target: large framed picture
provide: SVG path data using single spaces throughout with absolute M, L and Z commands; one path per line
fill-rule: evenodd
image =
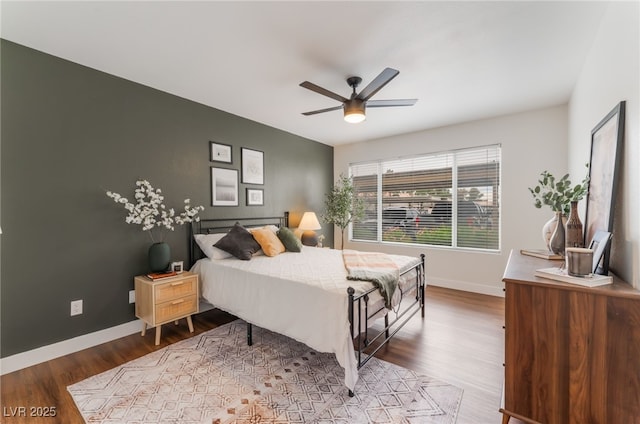
M 211 168 L 212 206 L 238 206 L 238 170 L 212 167 Z
M 621 102 L 602 119 L 592 131 L 591 138 L 591 151 L 589 173 L 589 187 L 586 207 L 584 241 L 585 245 L 590 242 L 598 231 L 613 233 L 613 210 L 618 179 L 617 177 L 624 134 L 625 102 Z M 597 270 L 598 274 L 608 275 L 610 248 L 608 243 L 602 257 L 601 263 Z
M 260 151 L 244 148 L 241 149 L 242 173 L 242 183 L 251 184 L 264 184 L 264 153 Z
M 210 144 L 210 161 L 217 162 L 232 163 L 232 146 L 226 144 L 218 143 L 211 141 Z

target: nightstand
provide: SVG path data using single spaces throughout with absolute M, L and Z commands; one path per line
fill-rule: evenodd
M 141 335 L 144 336 L 148 325 L 156 328 L 155 344 L 159 346 L 162 325 L 172 321 L 178 324 L 179 319 L 186 318 L 190 332 L 194 332 L 191 315 L 199 312 L 199 292 L 198 275 L 188 272 L 184 272 L 175 276 L 154 281 L 143 275 L 134 277 L 135 289 L 135 315 L 143 321 L 143 325 Z

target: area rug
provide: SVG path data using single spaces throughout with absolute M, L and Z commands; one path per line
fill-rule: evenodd
M 349 397 L 344 382 L 344 371 L 332 354 L 319 353 L 293 339 L 253 326 L 253 347 L 246 344 L 246 323 L 238 320 L 174 344 L 68 387 L 77 407 L 87 423 L 131 424 L 136 423 L 205 423 L 209 424 L 238 423 L 429 423 L 446 424 L 454 423 L 463 391 L 454 386 L 372 357 L 361 370 L 354 397 Z

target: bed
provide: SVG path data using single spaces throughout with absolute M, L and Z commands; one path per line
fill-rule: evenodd
M 199 275 L 201 283 L 201 297 L 215 307 L 230 313 L 247 322 L 247 343 L 252 344 L 251 333 L 252 324 L 287 336 L 304 343 L 317 351 L 334 353 L 339 363 L 345 370 L 345 384 L 351 396 L 358 378 L 358 371 L 418 310 L 424 318 L 424 291 L 425 285 L 424 254 L 418 258 L 395 255 L 386 255 L 398 268 L 398 288 L 390 299 L 386 300 L 370 281 L 348 280 L 342 251 L 331 249 L 302 246 L 300 252 L 285 251 L 270 257 L 258 250 L 248 261 L 206 251 L 209 243 L 223 236 L 238 223 L 245 228 L 272 228 L 274 232 L 279 228 L 288 227 L 288 212 L 281 217 L 221 220 L 202 220 L 191 225 L 190 259 L 191 271 Z M 383 319 L 385 324 L 382 330 L 373 331 L 369 329 L 377 319 Z

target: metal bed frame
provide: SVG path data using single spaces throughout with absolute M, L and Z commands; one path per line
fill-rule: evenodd
M 351 287 L 347 288 L 348 300 L 348 313 L 351 335 L 354 342 L 354 349 L 356 353 L 358 370 L 366 364 L 369 360 L 373 356 L 390 341 L 393 336 L 420 310 L 422 319 L 425 315 L 425 303 L 424 298 L 425 284 L 425 254 L 420 254 L 420 263 L 402 273 L 401 276 L 416 269 L 415 284 L 416 291 L 414 299 L 408 305 L 402 306 L 402 298 L 395 319 L 389 322 L 389 310 L 384 316 L 384 328 L 370 339 L 369 321 L 382 311 L 384 307 L 369 312 L 369 295 L 378 289 L 373 287 L 365 292 L 356 295 L 355 290 Z M 197 234 L 210 234 L 228 232 L 237 222 L 246 227 L 256 226 L 275 225 L 279 227 L 289 225 L 289 212 L 285 212 L 283 216 L 252 218 L 206 219 L 190 223 L 189 242 L 189 263 L 191 267 L 199 259 L 204 257 L 193 236 Z M 247 323 L 247 345 L 252 346 L 252 324 Z M 355 329 L 354 313 L 357 313 L 359 329 Z M 354 396 L 353 392 L 349 389 L 349 396 Z

